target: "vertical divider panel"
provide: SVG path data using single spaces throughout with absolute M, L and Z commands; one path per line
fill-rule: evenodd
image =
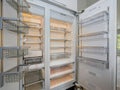
M 45 38 L 44 36 L 45 40 L 45 48 L 44 46 L 45 52 L 44 51 L 45 56 L 44 54 L 45 58 L 44 56 L 45 64 L 45 90 L 50 90 L 50 78 L 49 80 L 50 76 L 50 67 L 49 69 L 50 63 L 50 9 L 49 8 L 45 8 Z

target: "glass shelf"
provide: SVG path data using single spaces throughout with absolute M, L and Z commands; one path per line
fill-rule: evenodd
M 30 47 L 1 47 L 2 52 L 1 52 L 3 56 L 7 58 L 11 58 L 22 57 L 28 54 L 28 48 Z M 2 58 L 2 57 L 1 56 L 1 58 Z
M 51 47 L 51 49 L 71 49 L 71 47 L 70 47 L 64 46 L 66 47 Z
M 51 39 L 51 41 L 70 41 L 72 40 L 66 39 Z
M 1 20 L 0 21 L 1 24 L 4 24 L 2 25 L 1 26 L 0 29 L 4 29 L 4 28 L 8 30 L 13 32 L 25 34 L 29 32 L 28 31 L 29 27 L 24 23 L 18 19 L 12 18 L 7 18 L 3 17 L 5 18 L 0 17 Z
M 27 1 L 25 0 L 20 0 L 20 2 L 17 2 L 17 0 L 6 0 L 8 4 L 12 6 L 15 10 L 19 10 L 21 12 L 29 12 L 29 9 L 30 7 Z

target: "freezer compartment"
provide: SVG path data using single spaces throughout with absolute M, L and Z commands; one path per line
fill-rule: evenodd
M 40 90 L 44 88 L 44 69 L 40 69 L 42 70 L 33 71 L 25 72 L 24 80 L 24 84 L 25 90 Z

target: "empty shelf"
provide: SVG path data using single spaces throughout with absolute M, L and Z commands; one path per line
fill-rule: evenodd
M 79 35 L 79 37 L 88 37 L 92 36 L 103 35 L 108 34 L 108 32 L 104 31 L 100 31 L 102 32 L 97 32 L 85 34 Z
M 87 19 L 81 20 L 84 22 L 80 23 L 80 24 L 84 25 L 82 26 L 93 24 L 93 23 L 104 22 L 108 20 L 108 12 L 107 11 L 103 11 L 103 12 L 98 13 L 94 15 L 91 17 L 85 18 Z
M 69 75 L 67 75 L 63 77 L 55 79 L 52 79 L 50 83 L 51 83 L 51 87 L 50 88 L 52 89 L 58 86 L 60 86 L 72 81 L 73 81 L 73 75 L 71 74 Z
M 35 84 L 42 83 L 45 81 L 43 80 L 39 80 L 41 81 L 37 81 L 29 84 L 24 85 L 24 87 L 28 87 Z
M 67 31 L 55 30 L 51 29 L 50 31 L 52 32 L 59 33 L 71 33 L 71 31 Z
M 64 48 L 62 49 L 70 48 L 72 47 L 51 47 L 51 49 L 59 49 Z
M 35 42 L 30 42 L 26 41 L 28 42 L 24 42 L 24 44 L 40 44 L 43 43 L 39 41 L 37 42 L 33 41 Z
M 26 34 L 25 36 L 30 37 L 42 37 L 42 35 L 36 35 L 32 34 L 34 35 L 30 34 Z
M 104 64 L 105 63 L 106 65 L 106 61 L 100 59 L 96 59 L 87 57 L 86 57 L 81 56 L 77 58 L 81 60 L 86 60 L 96 63 L 100 63 Z
M 23 22 L 27 24 L 30 28 L 33 28 L 42 29 L 41 24 L 39 23 L 28 21 L 23 20 Z M 28 18 L 28 20 L 29 20 L 29 19 Z
M 59 52 L 57 53 L 51 53 L 51 56 L 63 55 L 70 55 L 72 53 L 70 52 Z
M 19 10 L 22 12 L 24 12 L 22 11 L 28 12 L 30 7 L 26 0 L 22 0 L 22 2 L 18 3 L 17 0 L 6 0 L 8 4 L 10 4 L 14 9 Z
M 72 40 L 64 39 L 51 39 L 51 41 L 70 41 Z
M 107 47 L 101 46 L 81 46 L 78 48 L 82 49 L 86 48 L 90 49 L 88 48 L 99 49 L 107 49 Z
M 35 51 L 29 50 L 28 53 L 28 55 L 25 55 L 25 58 L 36 57 L 42 56 L 42 51 L 40 50 Z
M 44 64 L 42 63 L 40 64 L 36 64 L 25 66 L 24 65 L 24 70 L 27 71 L 32 71 L 39 70 L 43 68 L 44 68 Z
M 51 60 L 50 65 L 50 67 L 55 67 L 64 66 L 75 62 L 70 59 L 72 58 L 65 58 L 63 59 Z
M 73 73 L 75 71 L 72 69 L 70 70 L 62 71 L 58 73 L 52 74 L 50 77 L 50 79 L 53 79 L 61 77 L 65 75 L 67 75 Z

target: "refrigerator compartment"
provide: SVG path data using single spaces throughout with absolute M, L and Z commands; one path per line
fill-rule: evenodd
M 16 10 L 18 11 L 19 10 L 21 12 L 28 12 L 30 7 L 28 2 L 25 0 L 20 0 L 20 2 L 19 2 L 16 0 L 6 0 L 8 4 Z
M 43 62 L 42 57 L 29 57 L 25 58 L 24 56 L 24 64 L 28 65 L 41 63 Z
M 42 70 L 31 71 L 27 72 L 25 72 L 24 79 L 24 84 L 26 85 L 36 82 L 43 80 L 44 80 L 44 70 L 40 69 Z
M 58 86 L 60 86 L 72 81 L 73 81 L 74 75 L 73 74 L 70 74 L 66 75 L 62 77 L 56 79 L 52 79 L 50 82 L 50 88 L 52 89 Z
M 74 64 L 76 62 L 70 59 L 72 58 L 65 58 L 61 59 L 51 60 L 50 65 L 51 68 L 55 67 L 53 68 L 63 66 L 71 64 Z
M 28 54 L 28 48 L 30 47 L 4 47 L 0 48 L 2 49 L 1 55 L 3 55 L 3 57 L 10 58 L 22 57 Z
M 70 74 L 74 72 L 73 67 L 73 65 L 71 64 L 69 65 L 63 66 L 55 68 L 51 68 L 51 72 L 50 79 L 53 79 L 61 77 L 65 75 L 66 75 Z
M 91 16 L 93 17 L 89 17 L 85 19 L 83 19 L 81 24 L 84 26 L 89 25 L 96 23 L 107 22 L 108 20 L 108 16 L 109 16 L 107 11 L 103 11 L 105 12 L 96 13 L 98 14 Z
M 28 32 L 29 26 L 28 26 L 24 23 L 18 19 L 14 18 L 4 18 L 6 17 L 2 18 L 1 16 L 0 20 L 1 18 L 0 23 L 4 25 L 1 25 L 0 29 L 4 29 L 4 28 L 10 31 L 18 33 L 27 34 Z

